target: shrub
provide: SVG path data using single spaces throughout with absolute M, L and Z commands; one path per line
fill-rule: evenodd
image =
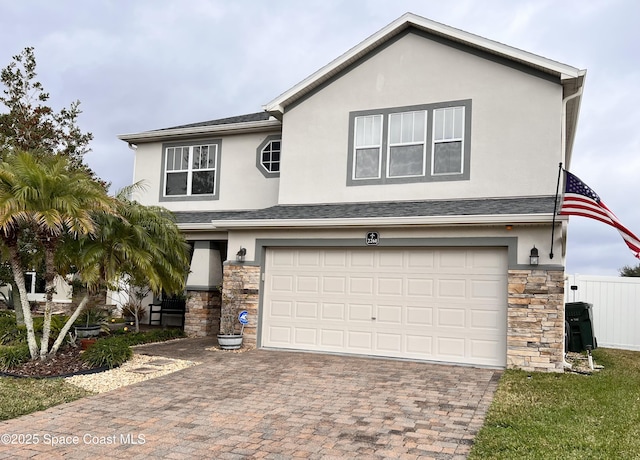
M 30 358 L 30 352 L 27 344 L 18 344 L 20 345 L 0 346 L 0 369 L 6 370 L 17 366 L 29 360 Z
M 166 329 L 164 330 L 156 330 L 145 332 L 137 332 L 131 333 L 123 332 L 119 332 L 119 338 L 125 341 L 130 345 L 135 345 L 165 341 L 177 338 L 181 338 L 186 336 L 183 330 L 177 329 Z
M 82 360 L 94 367 L 102 367 L 113 368 L 119 366 L 132 357 L 133 353 L 127 342 L 120 337 L 113 337 L 99 340 L 82 354 Z

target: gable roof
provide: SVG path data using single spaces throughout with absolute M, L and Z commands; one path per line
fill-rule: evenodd
M 566 142 L 563 146 L 566 150 L 563 156 L 568 167 L 570 160 L 577 124 L 582 92 L 586 71 L 516 48 L 410 13 L 405 14 L 314 73 L 262 107 L 278 119 L 282 119 L 287 107 L 297 102 L 383 45 L 409 29 L 413 28 L 441 39 L 477 50 L 511 62 L 518 66 L 524 66 L 537 73 L 558 79 L 563 88 L 563 96 L 567 101 L 564 107 L 563 135 Z
M 264 106 L 265 111 L 273 114 L 277 117 L 283 114 L 287 106 L 295 102 L 343 70 L 406 30 L 412 27 L 425 32 L 507 59 L 559 78 L 562 80 L 579 78 L 584 75 L 586 71 L 564 64 L 491 40 L 425 18 L 411 13 L 407 13 L 402 16 L 311 75 Z

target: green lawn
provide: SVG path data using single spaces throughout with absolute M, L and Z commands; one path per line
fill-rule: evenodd
M 605 369 L 592 375 L 537 373 L 508 370 L 503 375 L 483 427 L 477 437 L 469 459 L 640 459 L 640 352 L 606 349 L 599 349 L 593 352 L 596 364 L 604 365 Z
M 0 420 L 6 420 L 68 402 L 81 398 L 92 393 L 78 387 L 65 383 L 63 379 L 33 379 L 0 377 Z

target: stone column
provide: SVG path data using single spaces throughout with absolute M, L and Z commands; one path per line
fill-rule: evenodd
M 184 330 L 187 335 L 191 337 L 195 337 L 216 336 L 220 327 L 220 318 L 221 294 L 219 290 L 204 291 L 196 290 L 187 290 L 187 294 L 185 318 Z
M 237 312 L 233 312 L 237 318 L 238 311 L 247 310 L 249 323 L 244 328 L 244 332 L 243 347 L 256 347 L 257 343 L 258 310 L 259 298 L 259 290 L 260 266 L 245 265 L 241 263 L 227 261 L 224 265 L 223 283 L 223 301 L 222 310 L 233 307 L 225 303 L 224 299 L 228 297 L 232 289 L 240 290 L 242 294 L 242 299 L 241 304 L 236 307 Z M 236 329 L 239 332 L 241 326 L 238 322 Z
M 507 350 L 507 367 L 522 369 L 526 371 L 564 372 L 564 350 L 563 346 L 564 330 L 564 270 L 555 270 L 533 269 L 531 270 L 509 270 L 508 279 Z

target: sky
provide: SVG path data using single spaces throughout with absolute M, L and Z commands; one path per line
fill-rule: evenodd
M 345 0 L 0 0 L 0 69 L 27 46 L 35 47 L 39 79 L 51 96 L 50 105 L 57 111 L 78 99 L 81 103 L 80 128 L 95 135 L 86 162 L 116 190 L 132 182 L 134 154 L 118 135 L 262 111 L 262 106 L 408 11 L 418 15 L 588 71 L 570 170 L 592 188 L 628 229 L 640 236 L 640 49 L 640 1 L 631 0 Z M 621 267 L 638 263 L 613 227 L 582 217 L 570 217 L 567 248 L 567 273 L 617 276 Z

